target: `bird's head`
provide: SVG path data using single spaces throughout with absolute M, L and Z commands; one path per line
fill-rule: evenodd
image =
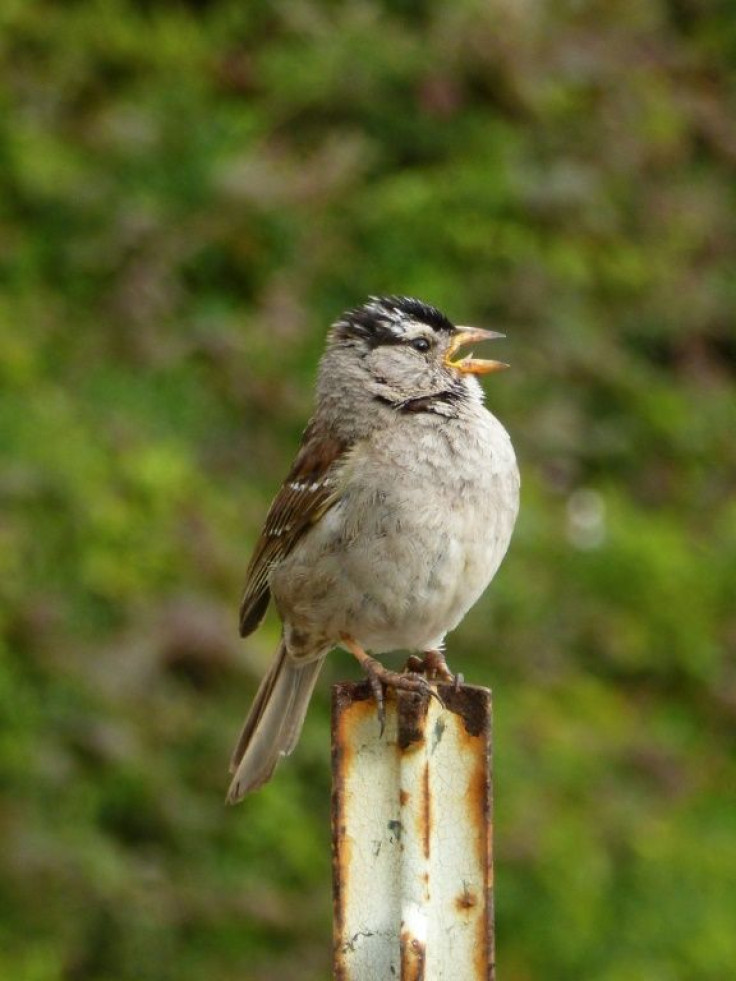
M 322 364 L 321 381 L 323 389 L 334 386 L 361 386 L 375 399 L 398 406 L 421 400 L 429 404 L 433 397 L 448 402 L 453 396 L 459 400 L 469 396 L 479 397 L 480 391 L 474 376 L 505 369 L 507 365 L 498 361 L 474 358 L 472 354 L 462 357 L 458 353 L 469 345 L 504 336 L 494 331 L 455 325 L 436 308 L 413 298 L 390 296 L 371 298 L 363 305 L 345 313 L 332 327 L 327 351 Z

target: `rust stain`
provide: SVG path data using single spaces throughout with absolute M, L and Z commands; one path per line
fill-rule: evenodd
M 404 752 L 415 744 L 420 745 L 425 738 L 425 729 L 429 700 L 431 696 L 413 692 L 397 690 L 398 712 L 398 736 L 397 740 L 400 751 Z
M 446 708 L 462 717 L 467 735 L 473 737 L 480 736 L 488 732 L 489 726 L 491 693 L 489 689 L 477 686 L 464 685 L 457 688 L 452 684 L 438 686 L 438 692 Z
M 339 682 L 333 685 L 333 691 L 337 697 L 344 699 L 349 704 L 373 700 L 373 692 L 367 679 L 359 682 Z
M 349 682 L 340 682 L 332 686 L 332 723 L 333 769 L 334 773 L 334 747 L 336 742 L 340 742 L 343 754 L 341 761 L 342 766 L 349 769 L 353 762 L 353 752 L 351 748 L 351 741 L 346 735 L 361 724 L 367 717 L 376 716 L 376 708 L 368 682 L 353 683 Z
M 487 758 L 481 757 L 470 776 L 466 793 L 466 798 L 469 811 L 477 822 L 478 838 L 486 838 L 486 829 L 491 819 L 491 806 L 489 790 L 489 783 L 487 765 Z M 485 847 L 479 857 L 486 863 Z
M 456 909 L 460 912 L 466 912 L 474 908 L 478 903 L 478 896 L 468 888 L 467 883 L 463 883 L 463 892 L 456 898 L 455 903 Z
M 486 855 L 487 853 L 487 874 L 488 888 L 492 890 L 494 883 L 493 843 L 493 834 L 494 828 L 493 821 L 489 819 L 487 826 Z
M 485 908 L 477 923 L 477 938 L 475 946 L 475 964 L 477 977 L 492 981 L 495 976 L 494 960 L 494 929 L 492 861 L 490 759 L 482 756 L 471 775 L 467 792 L 468 810 L 474 817 L 476 824 L 475 845 L 477 862 L 483 871 L 483 887 L 485 895 Z
M 355 728 L 361 725 L 367 720 L 372 720 L 377 732 L 379 729 L 379 725 L 375 701 L 372 698 L 368 699 L 359 698 L 352 702 L 350 706 L 349 719 L 349 724 L 351 728 Z M 390 697 L 386 697 L 386 702 L 387 708 L 390 702 Z
M 402 929 L 400 936 L 401 973 L 401 981 L 424 981 L 425 977 L 426 953 L 426 945 L 413 936 L 407 929 Z
M 401 807 L 405 807 L 408 803 L 411 797 L 410 793 L 404 789 L 401 789 L 399 795 L 399 802 Z
M 489 981 L 495 981 L 494 945 L 493 940 L 493 907 L 488 905 L 485 916 L 479 917 L 477 923 L 477 939 L 474 952 L 474 961 L 475 977 Z
M 430 773 L 429 762 L 426 761 L 423 772 L 422 790 L 423 798 L 422 802 L 423 806 L 420 818 L 420 829 L 423 848 L 423 852 L 425 859 L 429 859 L 432 822 L 430 786 Z

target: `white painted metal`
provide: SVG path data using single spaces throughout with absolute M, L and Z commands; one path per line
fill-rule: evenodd
M 406 981 L 488 981 L 493 978 L 492 890 L 489 747 L 490 692 L 464 686 L 447 698 L 447 709 L 430 700 L 426 716 L 409 720 L 417 738 L 402 750 L 406 729 L 393 696 L 388 699 L 386 731 L 381 738 L 373 699 L 353 699 L 357 686 L 337 685 L 333 707 L 333 832 L 335 891 L 335 977 L 340 981 L 379 981 L 394 978 Z M 412 697 L 401 694 L 402 705 L 412 704 Z M 471 702 L 474 713 L 463 712 Z

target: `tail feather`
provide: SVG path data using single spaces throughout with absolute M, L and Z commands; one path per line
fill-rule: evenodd
M 242 730 L 231 760 L 230 771 L 234 776 L 227 795 L 227 803 L 235 804 L 248 792 L 258 788 L 268 781 L 281 757 L 290 753 L 298 740 L 313 689 L 325 655 L 301 664 L 289 657 L 282 639 L 278 652 L 259 688 Z

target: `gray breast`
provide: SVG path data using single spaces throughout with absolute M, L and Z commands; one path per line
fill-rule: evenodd
M 336 643 L 342 631 L 351 634 L 365 647 L 377 653 L 398 649 L 426 650 L 439 645 L 479 597 L 495 573 L 507 549 L 518 509 L 519 476 L 511 443 L 501 424 L 479 405 L 469 418 L 443 420 L 441 427 L 425 415 L 402 419 L 401 439 L 392 428 L 376 432 L 354 456 L 348 468 L 341 499 L 302 541 L 272 579 L 272 589 L 283 618 L 304 633 L 320 632 Z

